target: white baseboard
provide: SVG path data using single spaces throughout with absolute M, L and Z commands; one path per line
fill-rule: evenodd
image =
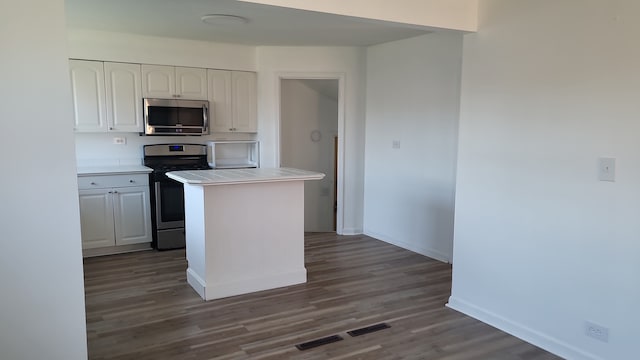
M 150 243 L 142 243 L 138 244 L 134 244 L 114 246 L 88 249 L 83 249 L 83 257 L 91 257 L 109 255 L 125 253 L 132 252 L 152 250 Z
M 362 230 L 363 229 L 353 228 L 343 228 L 341 233 L 338 234 L 341 235 L 360 235 L 363 233 Z
M 596 356 L 550 336 L 518 323 L 512 321 L 492 312 L 483 309 L 463 300 L 451 296 L 446 306 L 485 323 L 523 340 L 561 357 L 568 359 L 581 360 L 604 360 Z
M 365 229 L 364 234 L 377 239 L 402 248 L 409 250 L 445 263 L 451 263 L 450 256 L 439 251 L 416 245 L 397 240 L 383 234 L 378 233 Z
M 204 299 L 205 299 L 205 283 L 199 275 L 194 272 L 191 268 L 187 268 L 187 281 L 196 292 Z
M 194 273 L 191 275 L 194 281 L 200 279 L 194 286 L 189 279 L 190 271 L 187 272 L 189 284 L 206 300 L 211 300 L 249 293 L 305 283 L 307 280 L 306 268 L 301 270 L 288 273 L 270 274 L 257 278 L 245 279 L 231 282 L 221 283 L 212 283 L 206 284 Z

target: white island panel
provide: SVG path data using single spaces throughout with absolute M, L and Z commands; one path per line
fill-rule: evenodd
M 190 186 L 185 183 L 184 188 L 185 218 L 185 231 L 186 255 L 188 263 L 187 274 L 187 281 L 202 298 L 206 299 L 205 295 L 206 279 L 206 256 L 205 227 L 205 205 L 204 188 L 200 186 Z
M 306 270 L 304 266 L 304 181 L 321 179 L 324 174 L 292 169 L 245 169 L 251 171 L 227 170 L 214 170 L 215 173 L 228 173 L 221 177 L 213 176 L 208 170 L 172 172 L 168 176 L 184 183 L 186 247 L 188 264 L 187 281 L 205 300 L 209 300 L 302 283 L 306 282 Z M 258 170 L 285 170 L 280 172 Z

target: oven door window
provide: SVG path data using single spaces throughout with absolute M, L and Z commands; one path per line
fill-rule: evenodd
M 159 182 L 159 205 L 158 214 L 159 216 L 158 223 L 168 223 L 180 221 L 184 221 L 184 198 L 183 187 L 181 183 L 168 179 Z

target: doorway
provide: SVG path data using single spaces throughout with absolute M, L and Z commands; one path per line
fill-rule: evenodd
M 339 134 L 340 80 L 336 79 L 280 78 L 280 166 L 320 172 L 326 175 L 322 180 L 305 182 L 305 227 L 305 232 L 329 232 L 338 230 L 338 198 L 339 158 L 338 154 L 340 149 Z

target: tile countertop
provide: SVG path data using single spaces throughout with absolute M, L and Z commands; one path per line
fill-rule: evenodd
M 130 174 L 135 173 L 148 173 L 153 172 L 151 168 L 141 165 L 114 165 L 112 166 L 107 165 L 103 166 L 83 166 L 77 168 L 77 176 L 107 175 Z
M 319 180 L 324 178 L 326 174 L 315 172 L 289 168 L 249 168 L 247 169 L 209 170 L 176 171 L 167 173 L 167 176 L 175 180 L 186 184 L 197 185 L 220 185 L 252 183 L 288 181 L 311 180 Z

